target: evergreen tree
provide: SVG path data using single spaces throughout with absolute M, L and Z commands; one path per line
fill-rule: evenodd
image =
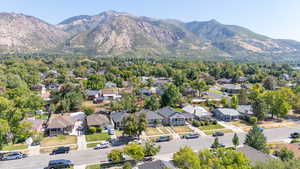
M 250 130 L 246 136 L 245 143 L 243 143 L 258 150 L 263 152 L 268 153 L 269 150 L 268 149 L 266 140 L 267 142 L 267 140 L 262 131 L 258 127 L 257 125 L 254 125 L 252 129 Z
M 233 139 L 232 138 L 232 142 L 235 147 L 239 146 L 240 142 L 239 144 L 239 138 L 235 132 Z

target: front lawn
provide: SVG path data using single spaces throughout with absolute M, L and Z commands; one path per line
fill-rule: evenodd
M 194 131 L 187 126 L 172 126 L 172 129 L 177 133 L 189 133 Z
M 96 134 L 85 135 L 87 143 L 88 142 L 101 141 L 110 139 L 110 137 L 108 133 L 94 133 Z
M 27 145 L 23 144 L 17 144 L 13 145 L 6 145 L 0 150 L 4 151 L 8 151 L 21 150 L 26 149 L 29 147 Z
M 210 124 L 212 125 L 200 126 L 199 129 L 202 130 L 210 130 L 221 129 L 225 128 L 225 127 L 219 124 Z
M 96 147 L 97 144 L 101 144 L 98 142 L 94 143 L 89 143 L 87 144 L 87 148 L 92 148 Z
M 56 137 L 47 137 L 43 138 L 43 140 L 41 142 L 41 147 L 58 146 L 62 145 L 77 144 L 77 137 L 75 136 L 58 136 Z
M 230 129 L 220 129 L 216 130 L 212 130 L 204 131 L 205 134 L 210 135 L 211 135 L 216 132 L 230 133 L 234 132 Z
M 100 164 L 96 164 L 94 165 L 90 165 L 86 166 L 86 168 L 84 169 L 101 169 L 100 166 Z
M 160 126 L 162 127 L 158 127 L 160 131 L 164 132 L 162 133 L 165 134 L 170 134 L 170 132 L 166 127 Z
M 159 135 L 162 133 L 160 132 L 159 131 L 157 128 L 149 127 L 147 128 L 146 128 L 145 132 L 147 136 Z

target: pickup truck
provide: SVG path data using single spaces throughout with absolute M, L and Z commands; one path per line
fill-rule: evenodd
M 49 155 L 62 154 L 69 153 L 70 149 L 70 147 L 60 146 L 62 147 L 59 147 L 53 150 L 51 154 Z

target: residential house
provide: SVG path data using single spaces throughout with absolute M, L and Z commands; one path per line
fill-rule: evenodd
M 250 83 L 243 83 L 241 86 L 242 88 L 249 89 L 254 85 Z
M 273 157 L 269 155 L 255 149 L 249 146 L 245 145 L 244 146 L 237 148 L 236 152 L 237 151 L 238 152 L 244 153 L 247 158 L 249 159 L 251 164 L 254 165 L 257 163 L 262 162 L 266 162 L 273 159 Z
M 207 110 L 200 106 L 194 106 L 189 104 L 187 105 L 184 107 L 183 106 L 183 111 L 187 113 L 192 114 L 194 115 L 196 119 L 200 120 L 201 119 L 205 119 L 210 118 L 212 117 L 212 113 L 208 112 Z
M 44 122 L 43 120 L 39 120 L 34 118 L 27 118 L 29 119 L 25 119 L 20 122 L 20 123 L 29 122 L 31 123 L 32 131 L 37 132 L 39 133 L 44 131 Z
M 90 127 L 100 127 L 104 128 L 111 125 L 111 121 L 110 120 L 106 115 L 102 114 L 92 114 L 88 116 L 87 117 L 87 126 Z
M 232 79 L 220 78 L 222 79 L 218 79 L 217 82 L 220 84 L 228 84 L 232 83 Z
M 142 110 L 136 113 L 138 115 L 144 114 L 146 115 L 146 119 L 148 123 L 149 128 L 150 127 L 154 127 L 162 124 L 162 122 L 164 118 L 156 112 L 149 110 L 146 109 Z
M 249 77 L 239 77 L 237 81 L 239 83 L 243 83 L 248 81 L 249 79 Z
M 117 88 L 117 87 L 116 83 L 110 82 L 106 82 L 105 85 L 104 89 L 105 88 Z
M 86 91 L 86 95 L 88 99 L 89 100 L 93 100 L 99 97 L 100 97 L 100 91 L 98 90 L 88 90 Z
M 226 97 L 224 98 L 228 98 L 228 96 L 222 93 L 211 92 L 207 91 L 208 92 L 202 92 L 202 98 L 207 100 L 214 101 L 221 101 L 222 99 L 222 98 Z
M 139 165 L 138 166 L 137 168 L 140 169 L 177 169 L 173 164 L 172 162 L 166 161 L 158 160 L 156 161 L 146 162 Z
M 219 120 L 228 121 L 232 121 L 238 119 L 240 117 L 240 113 L 236 110 L 231 108 L 218 108 L 213 110 L 214 117 L 218 118 Z
M 251 105 L 240 105 L 237 107 L 237 111 L 242 115 L 246 117 L 250 117 L 250 116 L 254 115 L 253 110 Z
M 74 133 L 75 128 L 75 124 L 76 120 L 73 117 L 69 116 L 59 116 L 57 117 L 51 117 L 47 123 L 46 125 L 46 129 L 45 131 L 48 136 L 66 135 L 68 135 Z
M 159 78 L 155 78 L 154 81 L 154 86 L 161 87 L 170 82 L 171 82 L 171 79 L 170 78 L 162 77 L 157 77 Z
M 192 121 L 194 119 L 194 115 L 189 113 L 181 112 L 176 111 L 170 107 L 165 107 L 155 111 L 164 118 L 162 122 L 163 125 L 178 126 L 185 125 L 188 121 Z
M 241 90 L 241 86 L 240 85 L 230 84 L 224 84 L 222 88 L 222 91 L 224 91 L 228 93 L 237 93 Z
M 119 93 L 119 90 L 117 89 L 104 89 L 101 91 L 101 95 L 105 98 L 108 98 L 113 100 L 120 99 L 122 97 Z
M 123 120 L 131 114 L 124 112 L 112 112 L 110 115 L 110 119 L 113 121 L 114 125 L 114 126 L 116 129 L 120 129 L 124 127 L 124 125 Z
M 193 96 L 194 97 L 198 95 L 198 90 L 191 88 L 187 88 L 185 89 L 184 89 L 182 94 L 185 96 Z

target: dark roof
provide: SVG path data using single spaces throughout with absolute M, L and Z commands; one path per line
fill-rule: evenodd
M 258 162 L 267 162 L 267 161 L 272 159 L 273 158 L 269 155 L 255 149 L 249 146 L 245 145 L 243 147 L 237 148 L 237 152 L 241 152 L 245 154 L 248 159 L 250 160 L 251 164 L 254 164 Z
M 111 124 L 110 121 L 106 115 L 100 114 L 93 114 L 88 116 L 87 117 L 87 125 L 90 126 L 106 126 Z
M 164 169 L 168 168 L 175 169 L 175 166 L 169 162 L 160 160 L 156 160 L 158 161 L 148 162 L 144 163 L 138 166 L 138 169 Z
M 116 122 L 122 122 L 125 117 L 129 116 L 129 114 L 124 112 L 112 112 L 110 116 L 113 121 Z
M 143 114 L 141 113 L 145 113 L 146 114 L 146 118 L 147 120 L 151 120 L 156 119 L 161 120 L 164 118 L 162 116 L 155 112 L 150 110 L 145 109 L 143 110 L 142 110 L 136 113 L 138 115 Z
M 167 106 L 168 107 L 164 107 L 162 108 L 157 110 L 157 114 L 158 113 L 162 116 L 166 118 L 168 118 L 174 114 L 175 112 L 171 107 Z

